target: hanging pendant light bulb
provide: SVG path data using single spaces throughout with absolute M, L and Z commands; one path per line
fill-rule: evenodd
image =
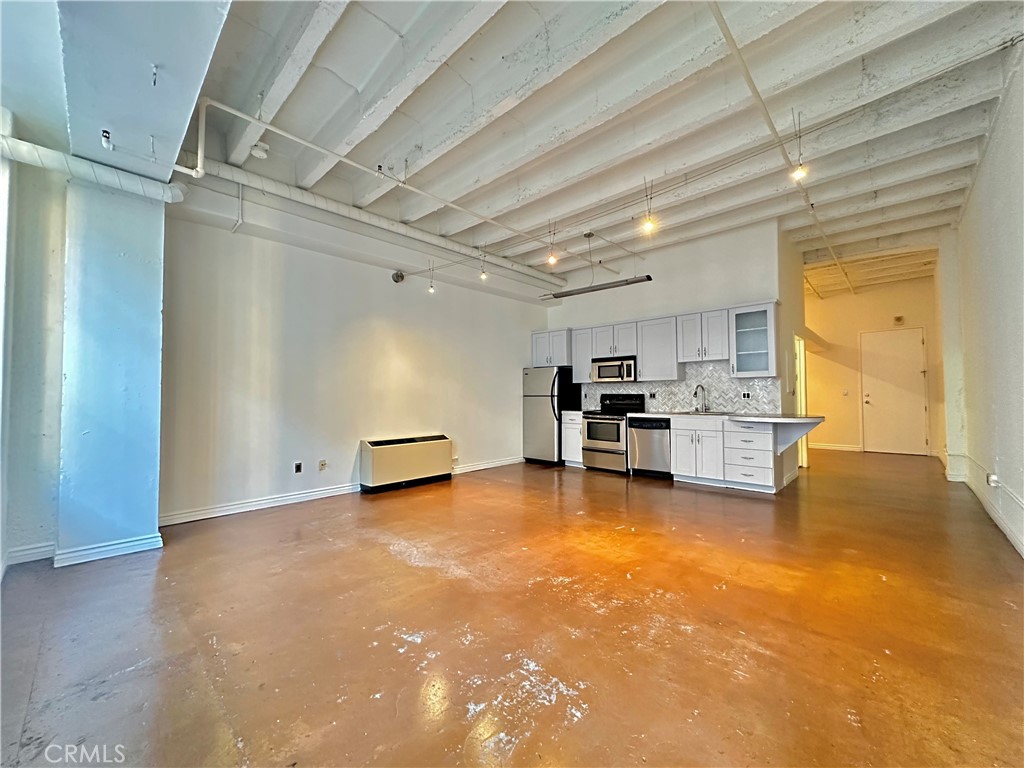
M 808 170 L 802 161 L 802 143 L 801 120 L 801 115 L 794 112 L 793 118 L 798 146 L 798 165 L 791 171 L 790 175 L 793 181 L 798 182 L 807 177 Z
M 554 227 L 553 223 L 549 221 L 549 235 L 550 241 L 549 252 L 547 258 L 547 263 L 553 267 L 558 261 L 558 257 L 555 250 L 554 241 Z
M 433 276 L 434 267 L 433 266 L 433 261 L 431 261 L 429 265 L 429 276 L 430 280 L 428 290 L 427 292 L 434 295 L 435 291 Z
M 552 266 L 557 264 L 558 260 L 557 256 L 554 251 L 550 251 L 547 258 L 547 263 Z
M 644 177 L 644 187 L 647 209 L 646 216 L 641 220 L 640 227 L 642 233 L 649 236 L 657 230 L 657 222 L 652 213 L 653 181 L 649 192 L 646 181 Z
M 481 258 L 481 265 L 480 278 L 482 281 L 486 280 L 488 276 L 485 269 L 485 263 L 483 255 Z
M 428 293 L 431 294 L 436 293 L 432 279 L 428 288 Z

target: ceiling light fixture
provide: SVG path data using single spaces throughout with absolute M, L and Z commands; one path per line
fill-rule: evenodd
M 558 299 L 600 291 L 635 284 L 643 283 L 652 281 L 652 276 L 649 274 L 616 281 L 557 292 L 549 294 L 550 298 Z
M 547 260 L 547 264 L 554 266 L 558 261 L 558 257 L 555 251 L 554 240 L 554 230 L 553 223 L 549 221 L 550 239 L 550 245 Z
M 430 261 L 429 266 L 429 272 L 430 280 L 428 290 L 428 294 L 435 294 L 435 289 L 434 285 L 433 274 L 434 270 L 433 261 Z
M 652 213 L 653 180 L 649 190 L 646 181 L 646 177 L 644 177 L 644 188 L 647 210 L 646 217 L 641 221 L 640 228 L 643 234 L 648 236 L 654 233 L 657 228 L 657 222 Z
M 480 279 L 484 282 L 488 276 L 485 269 L 485 261 L 483 256 L 481 256 L 481 262 Z
M 791 171 L 790 175 L 794 182 L 798 182 L 807 177 L 808 171 L 802 160 L 802 144 L 801 121 L 801 114 L 796 113 L 791 107 L 793 114 L 794 129 L 798 143 L 798 165 Z

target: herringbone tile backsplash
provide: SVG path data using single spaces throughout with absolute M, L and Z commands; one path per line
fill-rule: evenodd
M 729 373 L 729 363 L 724 361 L 684 363 L 679 365 L 681 379 L 677 381 L 589 384 L 583 384 L 584 410 L 598 409 L 601 393 L 644 393 L 647 397 L 647 413 L 689 411 L 698 407 L 701 401 L 692 395 L 697 384 L 703 384 L 707 391 L 707 401 L 710 410 L 740 413 L 779 413 L 781 409 L 781 386 L 778 378 L 733 378 Z M 742 392 L 750 392 L 750 399 L 742 399 Z

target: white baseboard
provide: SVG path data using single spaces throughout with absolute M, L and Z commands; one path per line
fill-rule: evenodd
M 841 451 L 862 452 L 862 447 L 859 445 L 831 444 L 821 443 L 809 443 L 809 448 L 813 449 L 817 449 Z
M 576 462 L 567 460 L 565 462 L 565 466 L 569 467 L 584 468 L 586 467 L 580 462 Z
M 966 482 L 968 478 L 968 465 L 967 456 L 960 454 L 947 454 L 945 478 L 951 482 Z
M 157 533 L 149 535 L 137 537 L 101 544 L 56 551 L 54 555 L 54 567 L 62 567 L 122 555 L 160 548 L 164 545 L 161 535 Z
M 523 457 L 511 457 L 508 458 L 485 462 L 480 462 L 471 464 L 463 465 L 453 468 L 452 473 L 459 474 L 510 465 L 524 462 Z
M 245 512 L 253 511 L 345 494 L 360 491 L 360 486 L 357 482 L 308 491 L 295 492 L 224 504 L 166 513 L 160 516 L 159 526 L 173 525 Z
M 12 565 L 40 560 L 54 558 L 55 544 L 52 542 L 45 542 L 39 544 L 16 547 L 9 550 L 6 555 L 4 566 L 6 567 Z
M 783 487 L 787 486 L 799 476 L 799 471 L 800 469 L 799 466 L 790 473 L 785 476 L 783 483 Z
M 1013 491 L 1005 486 L 989 487 L 986 482 L 985 475 L 988 470 L 971 457 L 967 456 L 969 466 L 966 481 L 968 486 L 980 501 L 990 517 L 1001 530 L 1020 555 L 1024 559 L 1024 500 Z M 1021 522 L 1015 526 L 1012 521 L 1013 515 Z

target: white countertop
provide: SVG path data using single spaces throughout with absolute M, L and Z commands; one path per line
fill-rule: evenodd
M 788 414 L 731 414 L 727 418 L 732 421 L 767 423 L 813 424 L 824 422 L 824 417 L 811 415 L 803 416 Z

